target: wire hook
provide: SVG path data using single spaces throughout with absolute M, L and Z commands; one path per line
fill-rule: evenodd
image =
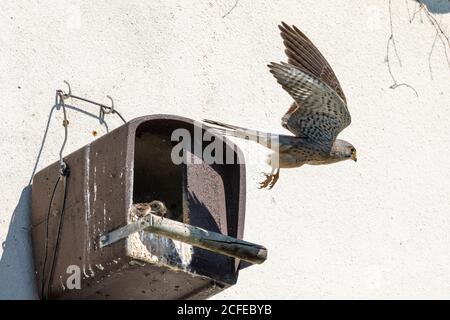
M 111 102 L 111 106 L 109 110 L 104 110 L 107 108 L 102 108 L 104 109 L 103 112 L 104 114 L 108 114 L 116 112 L 114 110 L 114 101 L 110 95 L 106 95 L 106 96 Z
M 62 81 L 67 85 L 68 89 L 68 93 L 66 95 L 63 91 L 63 94 L 64 98 L 67 98 L 72 95 L 71 87 L 68 81 L 64 80 Z

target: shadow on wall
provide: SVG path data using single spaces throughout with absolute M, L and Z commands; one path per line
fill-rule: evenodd
M 3 252 L 0 261 L 0 299 L 38 299 L 37 290 L 35 280 L 32 253 L 30 221 L 31 186 L 27 186 L 22 191 L 20 198 L 11 218 L 8 233 L 6 239 L 2 244 Z
M 35 280 L 33 255 L 32 254 L 31 230 L 30 226 L 31 221 L 31 186 L 32 180 L 38 166 L 39 162 L 46 140 L 50 123 L 54 110 L 59 110 L 61 105 L 55 104 L 50 111 L 41 143 L 32 172 L 29 183 L 22 191 L 18 202 L 12 216 L 9 226 L 8 233 L 6 239 L 2 244 L 2 248 L 3 252 L 0 259 L 0 299 L 37 299 L 39 298 Z M 99 120 L 102 125 L 105 126 L 106 132 L 110 132 L 107 123 L 94 114 L 70 105 L 66 104 L 66 108 Z
M 421 0 L 422 3 L 425 4 L 428 9 L 431 13 L 442 14 L 449 13 L 450 11 L 450 0 Z

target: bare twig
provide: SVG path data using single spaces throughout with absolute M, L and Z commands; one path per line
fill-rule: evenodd
M 427 17 L 431 23 L 434 27 L 446 41 L 448 47 L 450 48 L 450 41 L 449 36 L 446 35 L 441 25 L 434 16 L 422 2 L 423 1 L 417 0 L 416 1 L 418 2 L 425 12 Z
M 392 71 L 389 53 L 391 44 L 392 43 L 396 57 L 399 63 L 400 67 L 402 66 L 401 60 L 397 50 L 394 34 L 393 25 L 391 0 L 389 0 L 389 7 L 390 29 L 390 36 L 387 43 L 386 54 L 386 60 L 388 68 L 389 73 L 392 79 L 393 83 L 390 87 L 391 89 L 395 89 L 399 87 L 404 86 L 410 88 L 414 92 L 417 97 L 419 95 L 418 94 L 414 87 L 406 83 L 398 83 Z
M 446 59 L 449 69 L 450 69 L 450 61 L 449 56 L 445 47 L 445 44 L 443 40 L 439 37 L 439 38 L 444 46 L 444 52 Z
M 235 9 L 239 2 L 239 0 L 236 0 L 234 5 L 231 7 L 229 11 L 222 16 L 222 18 L 225 18 L 227 16 Z
M 418 98 L 418 93 L 414 87 L 406 83 L 402 82 L 403 83 L 398 83 L 392 71 L 389 58 L 389 50 L 392 38 L 389 38 L 387 45 L 387 60 L 388 70 L 392 80 L 394 83 L 388 88 L 395 89 L 402 86 L 404 86 L 410 88 L 415 94 Z
M 444 51 L 449 69 L 450 67 L 450 61 L 448 56 L 447 49 L 448 47 L 450 50 L 450 40 L 449 36 L 445 33 L 441 25 L 434 16 L 428 9 L 420 0 L 415 0 L 419 2 L 424 9 L 423 9 L 426 15 L 426 16 L 435 29 L 437 33 L 440 40 L 444 47 Z
M 410 0 L 405 0 L 405 3 L 407 10 L 409 21 L 411 24 L 415 18 L 416 14 L 421 10 L 420 5 L 418 2 L 415 2 L 415 6 L 413 12 L 413 13 L 411 16 L 409 4 Z M 418 8 L 419 6 L 419 10 Z
M 402 63 L 400 58 L 398 52 L 394 36 L 393 28 L 392 9 L 391 4 L 391 0 L 389 0 L 389 8 L 390 26 L 390 37 L 388 41 L 391 41 L 393 45 L 396 56 L 400 65 L 401 67 L 402 65 Z M 389 60 L 389 57 L 388 58 Z
M 445 54 L 447 64 L 450 70 L 450 62 L 449 55 L 446 49 L 450 49 L 450 39 L 443 29 L 440 22 L 435 17 L 428 9 L 426 5 L 420 0 L 415 0 L 416 4 L 419 8 L 414 12 L 413 16 L 410 20 L 411 23 L 414 19 L 415 15 L 419 12 L 424 11 L 427 18 L 434 28 L 436 33 L 430 52 L 428 58 L 431 77 L 433 79 L 431 64 L 431 57 L 438 37 L 444 48 L 444 56 Z
M 422 5 L 420 3 L 416 3 L 416 8 L 415 6 L 414 12 L 412 16 L 409 16 L 409 22 L 412 23 L 414 20 L 418 12 L 419 13 L 422 9 Z M 421 18 L 421 22 L 423 22 L 422 19 L 422 15 Z M 408 14 L 409 15 L 409 11 Z
M 411 20 L 410 9 L 409 11 L 409 6 L 408 1 L 410 0 L 406 0 L 404 1 L 406 6 L 409 19 Z
M 431 63 L 431 59 L 434 48 L 438 37 L 438 32 L 436 32 L 432 46 L 428 56 L 428 61 L 430 74 L 432 81 L 433 79 L 433 75 Z

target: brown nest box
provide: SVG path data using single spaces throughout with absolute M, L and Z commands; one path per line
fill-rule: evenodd
M 134 225 L 141 219 L 135 205 L 158 200 L 166 205 L 169 213 L 161 220 L 171 221 L 179 227 L 200 227 L 206 237 L 216 234 L 239 239 L 243 237 L 245 211 L 245 167 L 242 155 L 236 146 L 229 142 L 223 143 L 223 152 L 234 155 L 234 164 L 209 164 L 205 162 L 175 164 L 171 159 L 174 145 L 178 143 L 171 141 L 172 132 L 179 128 L 186 129 L 192 136 L 191 145 L 199 144 L 202 151 L 209 143 L 195 137 L 194 130 L 204 131 L 192 120 L 172 115 L 153 115 L 135 119 L 94 141 L 64 158 L 70 169 L 70 175 L 66 178 L 67 188 L 65 207 L 63 216 L 61 211 L 64 194 L 64 183 L 59 183 L 49 210 L 52 192 L 59 175 L 59 163 L 52 164 L 35 175 L 32 187 L 32 230 L 33 250 L 38 288 L 43 298 L 54 299 L 164 299 L 207 298 L 236 283 L 239 269 L 239 259 L 141 229 L 117 239 L 102 247 L 99 238 L 108 236 L 111 231 Z M 79 288 L 74 288 L 69 285 L 77 285 L 77 271 L 80 277 Z M 200 158 L 193 150 L 190 158 Z

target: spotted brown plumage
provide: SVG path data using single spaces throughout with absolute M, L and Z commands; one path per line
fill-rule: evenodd
M 356 149 L 347 141 L 336 139 L 340 132 L 351 123 L 351 117 L 347 107 L 346 98 L 339 82 L 330 65 L 313 43 L 295 26 L 289 26 L 283 22 L 279 27 L 284 44 L 288 62 L 274 63 L 269 64 L 270 71 L 285 91 L 293 98 L 294 102 L 282 118 L 282 126 L 290 131 L 294 136 L 271 134 L 210 120 L 203 121 L 221 127 L 211 129 L 217 133 L 253 140 L 275 151 L 269 157 L 268 162 L 272 167 L 272 174 L 266 174 L 266 179 L 260 184 L 261 188 L 272 188 L 279 178 L 279 169 L 299 167 L 305 164 L 315 165 L 329 164 L 348 159 L 356 160 Z
M 336 92 L 319 79 L 303 71 L 299 68 L 287 63 L 271 63 L 269 66 L 271 72 L 284 89 L 291 95 L 295 102 L 297 108 L 289 113 L 289 116 L 284 119 L 286 128 L 298 137 L 306 138 L 316 142 L 324 148 L 329 150 L 337 136 L 344 128 L 350 124 L 351 118 L 344 101 L 338 96 Z
M 326 84 L 340 96 L 346 104 L 346 99 L 340 84 L 334 72 L 328 62 L 314 44 L 295 26 L 290 27 L 285 23 L 283 21 L 279 27 L 285 48 L 285 52 L 288 58 L 288 63 L 316 77 Z

